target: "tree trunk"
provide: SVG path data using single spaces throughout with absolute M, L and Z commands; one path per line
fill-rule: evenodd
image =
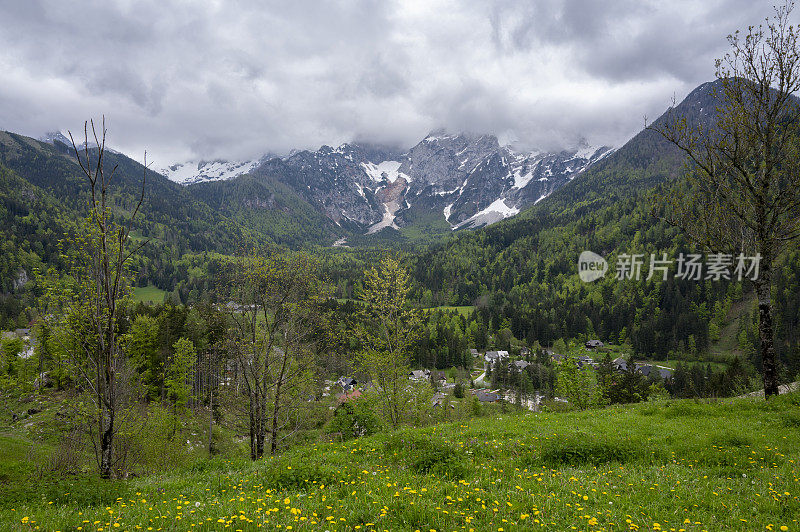
M 113 452 L 114 418 L 114 414 L 113 410 L 107 410 L 101 415 L 104 417 L 108 416 L 105 428 L 102 433 L 101 438 L 101 453 L 100 476 L 104 479 L 110 479 L 112 476 Z
M 265 426 L 263 416 L 260 412 L 257 428 L 258 426 L 257 437 L 257 442 L 256 459 L 262 458 L 264 454 L 265 436 Z
M 276 454 L 278 433 L 278 421 L 281 393 L 282 375 L 277 384 L 275 394 L 272 415 L 271 440 L 270 445 L 270 454 L 274 456 Z
M 213 406 L 213 389 L 211 388 L 209 396 L 209 416 L 208 439 L 208 447 L 209 459 L 213 454 L 213 443 L 212 439 L 213 419 L 214 415 Z
M 249 421 L 250 451 L 250 457 L 253 462 L 257 459 L 256 431 L 256 404 L 254 403 L 255 399 L 251 393 L 250 398 Z
M 778 395 L 778 380 L 776 354 L 774 349 L 771 292 L 771 271 L 768 264 L 763 266 L 759 277 L 755 283 L 759 309 L 759 324 L 760 346 L 763 370 L 763 377 L 765 398 Z
M 265 418 L 267 410 L 265 399 L 265 392 L 260 390 L 258 397 L 258 404 L 256 418 L 256 459 L 263 458 L 264 452 L 266 425 Z

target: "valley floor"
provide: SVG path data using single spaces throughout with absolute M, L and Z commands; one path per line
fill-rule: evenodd
M 321 443 L 298 448 L 279 457 L 252 464 L 221 459 L 203 460 L 186 471 L 102 484 L 102 489 L 90 493 L 63 487 L 57 492 L 42 483 L 39 493 L 1 493 L 0 520 L 3 530 L 252 530 L 258 528 L 285 530 L 526 530 L 542 528 L 558 530 L 798 530 L 800 514 L 800 396 L 793 393 L 767 403 L 747 398 L 708 403 L 673 401 L 574 413 L 507 414 L 497 418 L 398 431 L 342 443 Z

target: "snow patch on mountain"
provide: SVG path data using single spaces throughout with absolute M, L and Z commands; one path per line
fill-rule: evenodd
M 378 182 L 388 181 L 389 183 L 393 183 L 400 177 L 404 178 L 407 182 L 411 182 L 411 177 L 404 173 L 399 171 L 402 163 L 397 161 L 384 161 L 377 164 L 370 162 L 365 162 L 361 163 L 362 168 L 373 181 Z
M 443 215 L 444 213 L 445 220 L 449 222 L 449 220 L 451 213 L 453 205 L 453 203 L 452 203 L 448 205 L 443 209 Z
M 69 137 L 69 133 L 64 131 L 55 131 L 49 132 L 38 138 L 39 141 L 54 145 L 56 141 L 65 145 L 72 150 L 73 146 L 73 142 Z M 73 135 L 75 146 L 80 150 L 84 150 L 87 143 L 84 135 L 82 132 L 80 136 Z M 119 152 L 106 146 L 105 151 L 116 154 L 119 154 Z M 88 144 L 90 149 L 97 147 L 93 144 L 94 140 L 93 139 Z
M 356 182 L 355 184 L 356 190 L 357 188 L 358 193 L 362 198 L 366 199 L 366 196 L 364 192 L 363 186 L 359 183 Z
M 384 211 L 383 215 L 383 219 L 379 222 L 369 227 L 366 234 L 373 234 L 387 227 L 398 230 L 399 228 L 395 223 L 395 214 L 399 207 L 397 200 L 383 204 Z
M 530 170 L 523 174 L 521 169 L 516 169 L 512 175 L 514 179 L 514 187 L 518 189 L 522 189 L 532 180 L 533 176 L 533 172 Z
M 591 146 L 585 143 L 580 145 L 572 156 L 570 160 L 586 160 L 587 162 L 586 166 L 594 163 L 604 158 L 615 151 L 614 148 L 606 146 Z
M 185 185 L 211 181 L 227 180 L 251 172 L 258 164 L 259 160 L 247 161 L 231 161 L 218 160 L 214 161 L 193 161 L 174 164 L 158 172 L 172 181 Z
M 50 144 L 54 144 L 55 140 L 71 147 L 72 143 L 65 131 L 51 131 L 53 132 L 48 132 L 44 135 L 38 138 L 37 140 Z M 76 138 L 76 145 L 78 142 Z
M 501 220 L 515 215 L 520 212 L 519 208 L 507 205 L 504 198 L 499 198 L 491 204 L 478 212 L 466 220 L 454 226 L 453 230 L 467 227 L 472 228 L 476 228 L 495 223 Z

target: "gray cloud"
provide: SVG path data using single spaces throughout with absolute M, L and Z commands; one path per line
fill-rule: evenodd
M 69 3 L 54 0 L 0 3 L 0 128 L 36 135 L 52 129 L 80 129 L 84 119 L 106 113 L 112 144 L 134 156 L 147 148 L 161 165 L 194 157 L 242 158 L 357 139 L 409 146 L 434 127 L 509 135 L 526 145 L 550 148 L 567 145 L 584 136 L 594 143 L 620 144 L 642 127 L 642 115 L 656 116 L 666 107 L 673 92 L 680 98 L 698 84 L 713 77 L 713 60 L 727 50 L 725 35 L 771 15 L 770 5 L 742 0 L 708 2 L 528 1 L 498 0 L 400 2 L 391 0 L 314 1 L 310 0 L 209 2 L 90 0 Z

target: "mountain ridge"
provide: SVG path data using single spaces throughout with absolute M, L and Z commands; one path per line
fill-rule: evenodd
M 290 187 L 338 226 L 359 234 L 373 234 L 387 229 L 400 230 L 413 225 L 420 214 L 433 215 L 443 226 L 452 230 L 482 227 L 513 215 L 541 200 L 614 151 L 608 146 L 590 147 L 586 145 L 559 152 L 521 152 L 499 144 L 495 135 L 448 134 L 440 131 L 432 133 L 406 151 L 360 143 L 345 143 L 336 148 L 325 145 L 314 151 L 302 150 L 285 157 L 263 158 L 247 172 L 256 178 L 279 181 Z M 218 182 L 229 182 L 241 176 Z

